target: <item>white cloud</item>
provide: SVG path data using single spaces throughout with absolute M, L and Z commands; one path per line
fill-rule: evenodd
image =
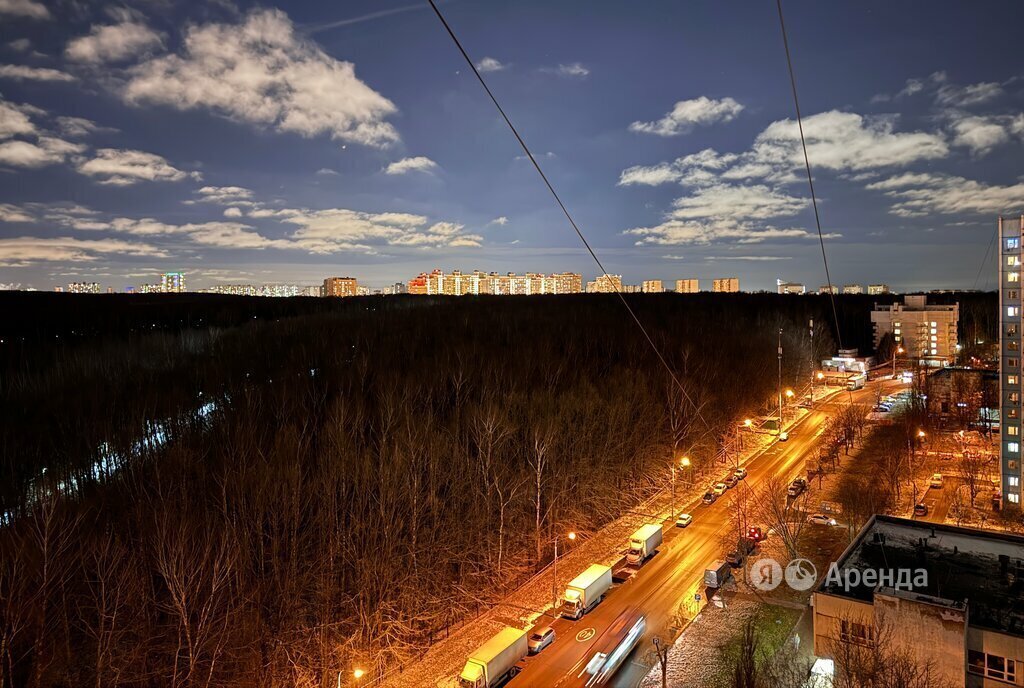
M 66 82 L 75 80 L 75 77 L 65 72 L 54 69 L 44 68 L 37 68 L 20 65 L 0 65 L 0 78 L 20 81 L 24 80 L 47 81 L 61 81 Z
M 36 219 L 31 213 L 20 207 L 12 204 L 0 203 L 0 221 L 5 222 L 32 222 Z
M 769 218 L 793 216 L 809 206 L 810 199 L 795 197 L 762 185 L 745 186 L 721 184 L 697 189 L 693 194 L 674 200 L 670 218 L 680 220 L 729 220 L 742 221 L 754 218 Z
M 233 186 L 203 186 L 196 193 L 201 197 L 197 200 L 224 205 L 233 206 L 252 206 L 256 204 L 253 200 L 253 192 L 249 189 L 243 187 Z
M 147 60 L 134 68 L 122 94 L 128 102 L 162 104 L 184 110 L 206 108 L 239 121 L 268 126 L 307 137 L 328 133 L 332 139 L 374 146 L 386 146 L 398 140 L 396 129 L 384 119 L 397 111 L 393 103 L 356 78 L 354 64 L 333 59 L 311 41 L 296 34 L 289 18 L 279 10 L 257 10 L 248 14 L 240 24 L 211 23 L 188 28 L 180 53 Z
M 68 155 L 82 152 L 86 148 L 79 144 L 70 143 L 57 138 L 42 136 L 35 143 L 19 140 L 11 140 L 0 143 L 0 164 L 32 169 L 63 162 Z
M 936 97 L 938 104 L 957 107 L 965 107 L 986 102 L 1002 95 L 1003 91 L 1001 84 L 991 82 L 984 82 L 965 86 L 958 86 L 946 83 L 939 87 Z
M 738 255 L 734 256 L 709 256 L 705 257 L 705 261 L 737 261 L 760 262 L 769 262 L 787 260 L 792 260 L 791 256 L 775 256 L 753 255 Z
M 115 25 L 98 25 L 91 27 L 90 34 L 70 40 L 66 47 L 65 55 L 68 59 L 77 62 L 98 64 L 99 63 L 120 62 L 146 54 L 163 46 L 162 36 L 139 21 L 126 21 Z
M 0 101 L 0 139 L 4 139 L 19 135 L 32 135 L 36 133 L 36 128 L 23 107 L 1 100 Z
M 65 136 L 76 138 L 84 137 L 97 132 L 111 132 L 117 130 L 107 127 L 102 127 L 90 120 L 79 117 L 61 116 L 56 118 L 57 125 L 61 133 Z
M 621 173 L 618 185 L 648 185 L 652 186 L 677 182 L 697 186 L 716 182 L 720 172 L 741 158 L 734 154 L 720 154 L 712 149 L 705 149 L 699 152 L 682 157 L 670 163 L 661 163 L 650 166 L 636 166 L 628 168 Z
M 586 78 L 590 73 L 590 69 L 578 61 L 572 63 L 560 64 L 552 68 L 542 68 L 542 71 L 564 77 L 571 78 Z
M 488 224 L 493 225 L 503 226 L 508 224 L 509 218 L 505 216 L 499 216 L 490 221 Z
M 673 219 L 652 227 L 640 227 L 627 230 L 625 234 L 639 237 L 637 245 L 668 245 L 708 244 L 723 240 L 727 240 L 740 244 L 754 244 L 769 240 L 786 239 L 804 239 L 817 238 L 817 235 L 798 228 L 756 227 L 749 223 L 723 222 L 724 223 L 687 221 Z M 831 233 L 832 238 L 839 236 Z
M 983 215 L 990 217 L 997 214 L 1019 214 L 1024 207 L 1024 182 L 1008 186 L 989 185 L 952 175 L 925 173 L 909 173 L 867 185 L 868 189 L 882 191 L 888 196 L 897 200 L 890 210 L 892 214 L 903 217 L 922 217 L 935 214 Z
M 712 124 L 718 122 L 728 122 L 735 118 L 745 107 L 731 97 L 715 100 L 702 96 L 695 99 L 677 102 L 671 111 L 661 119 L 651 122 L 633 122 L 629 127 L 630 131 L 653 134 L 661 136 L 674 136 L 689 133 L 695 126 Z
M 227 207 L 223 212 L 223 216 L 228 217 L 235 218 L 242 217 L 243 213 L 238 207 Z
M 97 177 L 100 184 L 119 186 L 131 185 L 141 181 L 162 181 L 175 182 L 189 178 L 200 180 L 202 176 L 197 172 L 186 172 L 174 167 L 164 158 L 155 154 L 135 150 L 107 149 L 98 149 L 94 158 L 80 161 L 77 166 L 78 172 L 86 176 Z
M 449 222 L 438 222 L 428 226 L 428 219 L 423 216 L 401 213 L 382 213 L 374 214 L 344 209 L 336 209 L 295 211 L 282 221 L 299 226 L 292 236 L 292 240 L 312 253 L 330 253 L 342 250 L 360 250 L 372 253 L 372 244 L 382 244 L 394 246 L 412 246 L 428 248 L 455 247 L 477 247 L 483 241 L 481 236 L 465 232 L 463 225 Z
M 340 174 L 337 171 L 329 168 L 321 168 L 315 172 L 317 175 L 326 176 L 336 176 Z
M 0 0 L 0 15 L 7 15 L 25 17 L 36 19 L 47 19 L 51 16 L 49 11 L 43 3 L 32 0 Z
M 74 262 L 93 261 L 99 257 L 113 254 L 127 256 L 167 257 L 167 253 L 163 250 L 148 244 L 114 239 L 84 240 L 68 237 L 47 238 L 22 237 L 0 239 L 0 266 L 13 267 L 25 266 L 41 262 Z
M 499 71 L 507 69 L 507 65 L 492 57 L 484 57 L 475 64 L 477 70 L 482 73 Z
M 671 260 L 685 260 L 685 256 L 680 254 L 668 254 L 660 256 L 664 259 Z
M 980 156 L 989 152 L 994 148 L 1008 141 L 1010 137 L 1009 130 L 1013 125 L 1013 120 L 1009 118 L 970 116 L 958 116 L 952 120 L 953 140 L 953 145 L 967 147 L 973 155 Z
M 11 41 L 7 44 L 10 49 L 16 52 L 26 52 L 31 48 L 32 44 L 31 40 L 27 38 L 20 38 Z
M 432 160 L 424 156 L 417 156 L 403 159 L 389 164 L 384 170 L 385 174 L 390 175 L 401 175 L 410 172 L 420 172 L 431 173 L 439 168 L 438 164 Z

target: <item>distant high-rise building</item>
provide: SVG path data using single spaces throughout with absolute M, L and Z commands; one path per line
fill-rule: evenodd
M 313 285 L 311 286 L 307 286 L 302 289 L 301 295 L 309 297 L 321 297 L 323 294 L 323 289 L 321 285 Z
M 68 284 L 67 291 L 68 293 L 89 294 L 100 294 L 101 288 L 99 284 L 95 282 L 75 282 Z
M 663 283 L 662 280 L 646 280 L 642 282 L 642 291 L 646 293 L 660 293 L 664 291 Z
M 874 330 L 874 341 L 876 348 L 886 334 L 891 333 L 896 343 L 904 348 L 906 358 L 920 361 L 926 365 L 937 366 L 948 365 L 954 361 L 958 342 L 958 304 L 948 305 L 928 305 L 926 295 L 909 295 L 904 298 L 904 302 L 887 305 L 876 305 L 870 315 Z
M 161 275 L 161 291 L 165 293 L 182 293 L 186 291 L 185 273 L 181 272 L 168 272 Z
M 1024 305 L 1021 289 L 1021 246 L 1024 241 L 1024 217 L 1012 220 L 999 218 L 998 225 L 1000 240 L 999 284 L 1000 360 L 1000 381 L 999 385 L 1001 438 L 1000 447 L 1002 482 L 1001 487 L 1004 502 L 1020 507 L 1021 481 L 1023 477 L 1021 446 L 1021 401 L 1023 392 L 1021 359 L 1024 340 L 1022 334 L 1022 309 Z
M 402 294 L 407 293 L 407 288 L 405 283 L 401 282 L 395 282 L 392 287 L 392 294 Z
M 806 294 L 806 288 L 804 284 L 789 282 L 784 282 L 781 280 L 777 280 L 777 290 L 779 294 Z
M 163 290 L 161 284 L 142 284 L 140 287 L 140 293 L 144 294 L 161 293 Z
M 678 293 L 697 293 L 700 291 L 699 286 L 699 279 L 680 279 L 675 281 L 675 291 Z
M 596 277 L 594 281 L 588 282 L 586 289 L 587 293 L 609 293 L 622 292 L 623 290 L 621 275 L 604 274 Z
M 837 285 L 823 285 L 819 287 L 818 294 L 839 294 L 839 289 Z
M 739 292 L 739 277 L 730 277 L 728 278 L 717 278 L 713 280 L 713 292 L 728 293 L 732 293 Z
M 59 293 L 63 293 L 64 291 L 64 287 L 59 286 L 55 286 L 54 288 L 54 292 Z
M 868 295 L 882 295 L 890 293 L 890 289 L 888 285 L 882 284 L 875 284 L 871 285 L 868 285 L 867 290 Z
M 358 287 L 356 278 L 350 277 L 329 277 L 324 280 L 323 287 L 323 296 L 328 297 L 343 297 L 356 296 Z
M 857 284 L 848 284 L 842 286 L 842 294 L 864 294 L 864 289 L 861 285 Z
M 367 296 L 371 294 L 370 288 L 359 284 L 356 288 L 356 296 Z

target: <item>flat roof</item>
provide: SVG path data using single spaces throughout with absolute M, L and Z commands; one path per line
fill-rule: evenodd
M 927 586 L 912 589 L 914 595 L 967 604 L 969 608 L 969 625 L 1024 637 L 1024 537 L 1001 532 L 985 531 L 942 524 L 936 524 L 876 514 L 865 526 L 835 564 L 841 572 L 855 569 L 861 572 L 868 570 L 895 572 L 906 568 L 912 573 L 920 568 L 927 571 Z M 876 580 L 869 586 L 862 583 L 849 589 L 828 580 L 827 572 L 822 575 L 817 592 L 871 603 L 880 586 Z

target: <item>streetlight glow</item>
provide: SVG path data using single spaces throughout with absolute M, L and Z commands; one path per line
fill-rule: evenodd
M 690 458 L 686 456 L 684 456 L 681 460 L 681 466 L 685 468 L 685 467 L 689 467 L 691 464 Z
M 918 437 L 920 438 L 924 438 L 926 435 L 925 431 L 921 430 L 919 430 L 918 433 Z
M 365 671 L 361 668 L 357 668 L 353 670 L 353 675 L 356 680 L 360 679 L 365 675 Z
M 576 538 L 576 533 L 574 532 L 569 532 L 567 536 L 568 539 L 571 540 L 575 540 Z
M 788 389 L 784 392 L 787 398 L 791 398 L 794 396 L 794 392 L 792 389 Z
M 752 420 L 750 419 L 745 419 L 744 422 L 744 426 L 748 428 L 750 428 L 752 425 Z
M 819 371 L 816 375 L 817 379 L 820 380 L 824 379 L 824 373 Z

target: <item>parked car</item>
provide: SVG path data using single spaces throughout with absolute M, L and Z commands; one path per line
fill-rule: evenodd
M 943 488 L 943 477 L 941 473 L 934 473 L 931 478 L 929 484 L 931 488 Z
M 709 505 L 715 502 L 717 498 L 714 492 L 710 491 L 706 491 L 702 498 L 702 501 L 705 505 Z
M 734 471 L 734 475 L 735 475 L 737 479 L 742 480 L 748 475 L 747 471 L 744 467 L 739 467 Z
M 554 642 L 556 636 L 554 629 L 549 626 L 535 628 L 528 637 L 528 650 L 529 654 L 534 655 L 538 654 L 546 647 Z
M 687 527 L 693 520 L 691 515 L 687 513 L 680 513 L 676 521 L 676 526 L 683 528 Z
M 783 442 L 788 441 L 788 432 L 784 430 L 779 432 L 778 441 Z
M 801 479 L 795 479 L 790 485 L 787 490 L 787 495 L 791 497 L 797 497 L 805 491 L 807 484 L 805 480 Z
M 715 483 L 712 489 L 716 497 L 721 495 L 725 493 L 728 488 L 724 482 Z
M 920 503 L 915 506 L 913 512 L 915 516 L 927 516 L 928 512 L 928 508 L 926 504 Z
M 723 479 L 724 484 L 730 489 L 734 487 L 738 484 L 738 479 L 733 473 Z
M 837 524 L 836 520 L 824 514 L 818 513 L 813 513 L 807 517 L 807 523 L 818 525 L 833 526 Z

